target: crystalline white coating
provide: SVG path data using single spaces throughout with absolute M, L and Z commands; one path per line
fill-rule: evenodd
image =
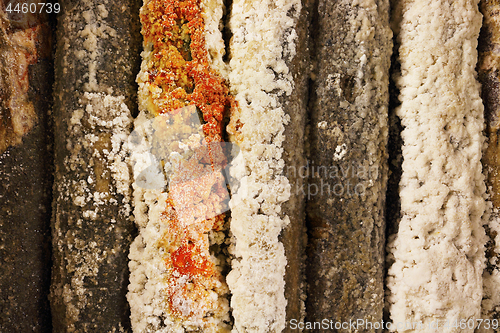
M 484 140 L 482 135 L 483 123 L 483 106 L 479 94 L 480 88 L 475 78 L 477 37 L 482 23 L 476 0 L 449 1 L 445 0 L 406 0 L 400 2 L 394 13 L 402 21 L 397 25 L 399 32 L 401 75 L 396 81 L 400 91 L 401 107 L 396 111 L 403 124 L 403 171 L 400 187 L 402 217 L 397 235 L 389 244 L 390 253 L 394 256 L 394 263 L 388 272 L 389 304 L 393 323 L 422 322 L 427 329 L 433 321 L 450 322 L 480 318 L 485 237 L 482 225 L 486 207 L 484 178 L 481 172 L 481 156 Z M 450 327 L 439 328 L 439 332 L 474 332 L 469 328 Z M 419 331 L 410 329 L 397 329 L 397 331 Z
M 280 216 L 281 206 L 290 196 L 290 185 L 287 178 L 282 175 L 284 164 L 282 157 L 285 125 L 290 121 L 280 105 L 279 96 L 292 94 L 293 81 L 285 61 L 295 55 L 295 24 L 301 8 L 301 1 L 261 1 L 235 0 L 231 9 L 230 28 L 233 34 L 230 46 L 231 54 L 229 73 L 230 89 L 239 105 L 239 109 L 233 111 L 228 129 L 232 142 L 236 142 L 241 148 L 242 158 L 231 170 L 231 175 L 239 180 L 241 190 L 232 193 L 231 206 L 231 227 L 233 247 L 231 252 L 235 256 L 227 281 L 232 294 L 231 305 L 235 322 L 233 332 L 279 332 L 284 329 L 286 302 L 284 295 L 284 277 L 286 262 L 283 245 L 279 242 L 278 237 L 282 229 L 288 222 L 288 217 Z

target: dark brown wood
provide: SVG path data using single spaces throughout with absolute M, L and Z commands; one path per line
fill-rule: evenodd
M 306 210 L 308 227 L 307 275 L 308 291 L 306 306 L 306 321 L 320 321 L 326 318 L 335 322 L 347 322 L 351 319 L 362 319 L 373 322 L 381 322 L 384 299 L 384 259 L 385 228 L 384 209 L 387 177 L 388 85 L 390 58 L 392 50 L 392 34 L 389 28 L 389 2 L 384 0 L 354 3 L 350 1 L 319 0 L 313 21 L 315 50 L 315 78 L 311 97 L 309 137 L 310 148 L 308 198 Z
M 0 1 L 0 332 L 51 332 L 51 321 L 48 298 L 50 282 L 50 217 L 52 174 L 53 166 L 49 119 L 49 112 L 52 100 L 51 91 L 53 79 L 53 69 L 51 59 L 51 45 L 52 39 L 50 17 L 42 14 L 13 16 L 6 11 L 7 1 Z
M 281 102 L 285 111 L 290 117 L 290 122 L 285 128 L 285 140 L 283 144 L 284 151 L 283 158 L 285 162 L 284 171 L 291 185 L 291 194 L 289 200 L 282 205 L 282 213 L 290 218 L 290 223 L 282 232 L 280 239 L 284 246 L 287 263 L 285 275 L 285 297 L 287 301 L 286 316 L 287 325 L 284 332 L 293 332 L 292 327 L 288 324 L 292 320 L 303 321 L 305 312 L 305 285 L 304 270 L 305 248 L 307 237 L 305 222 L 305 190 L 307 186 L 307 179 L 303 172 L 307 164 L 305 150 L 305 130 L 307 118 L 307 104 L 309 89 L 310 57 L 310 44 L 309 35 L 313 1 L 303 0 L 301 12 L 295 28 L 297 35 L 295 42 L 297 53 L 287 64 L 294 79 L 294 92 L 289 96 L 283 97 Z
M 485 227 L 488 240 L 486 247 L 486 269 L 483 278 L 483 293 L 482 314 L 484 319 L 500 319 L 500 312 L 496 309 L 500 305 L 496 296 L 498 292 L 498 282 L 495 276 L 500 268 L 498 261 L 500 254 L 495 249 L 497 245 L 497 236 L 500 229 L 499 225 L 500 207 L 500 142 L 499 138 L 500 130 L 500 65 L 496 59 L 499 55 L 500 37 L 500 26 L 498 22 L 500 11 L 500 0 L 482 0 L 479 7 L 483 17 L 483 23 L 478 42 L 478 79 L 482 86 L 481 96 L 484 104 L 485 132 L 488 142 L 487 148 L 483 154 L 482 162 L 486 178 L 486 183 L 492 205 L 491 217 Z
M 140 0 L 98 2 L 82 1 L 61 1 L 62 12 L 58 18 L 55 66 L 54 108 L 55 130 L 55 175 L 52 228 L 54 260 L 52 274 L 51 303 L 54 332 L 131 332 L 129 317 L 130 313 L 126 297 L 128 278 L 127 257 L 135 229 L 131 220 L 131 191 L 126 149 L 124 145 L 131 127 L 131 115 L 137 109 L 135 76 L 138 71 L 140 40 L 139 13 Z

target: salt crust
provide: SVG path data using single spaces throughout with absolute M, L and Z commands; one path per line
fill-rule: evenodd
M 131 319 L 133 332 L 177 333 L 196 330 L 202 325 L 202 321 L 181 322 L 172 317 L 168 310 L 165 300 L 165 291 L 167 287 L 165 276 L 166 270 L 163 258 L 158 252 L 158 242 L 166 231 L 160 215 L 165 211 L 168 194 L 158 189 L 145 189 L 138 186 L 134 182 L 133 187 L 134 218 L 139 230 L 139 235 L 132 243 L 129 256 L 130 282 L 127 296 L 131 309 Z M 148 111 L 147 103 L 150 93 L 147 86 L 143 83 L 148 81 L 145 77 L 148 71 L 146 65 L 152 54 L 151 45 L 144 45 L 144 50 L 141 54 L 143 60 L 137 80 L 139 84 L 139 107 L 140 113 L 134 123 L 134 131 L 137 136 L 133 138 L 133 149 L 131 153 L 131 164 L 133 168 L 134 179 L 149 166 L 157 164 L 156 157 L 150 153 L 151 141 L 153 134 L 151 124 L 151 115 Z M 212 68 L 225 77 L 227 65 L 221 60 L 224 53 L 224 43 L 221 32 L 221 21 L 223 13 L 223 4 L 221 0 L 206 0 L 201 3 L 205 25 L 206 46 L 210 57 L 209 61 Z M 230 321 L 226 318 L 205 318 L 203 326 L 210 327 L 203 332 L 224 332 L 228 330 L 225 324 L 217 321 L 222 320 Z M 225 313 L 229 313 L 229 306 L 227 300 L 220 299 L 221 307 Z M 212 261 L 217 264 L 217 258 L 212 257 Z M 158 178 L 163 179 L 164 175 L 159 173 Z M 209 320 L 213 322 L 211 326 Z
M 68 155 L 64 157 L 64 169 L 56 172 L 54 192 L 55 197 L 54 218 L 54 255 L 62 261 L 55 266 L 54 271 L 60 270 L 64 276 L 70 276 L 69 282 L 53 282 L 52 295 L 54 303 L 63 303 L 65 308 L 64 321 L 68 332 L 78 329 L 77 325 L 89 325 L 78 320 L 85 312 L 87 307 L 98 302 L 87 282 L 99 276 L 101 267 L 115 260 L 117 255 L 123 253 L 122 243 L 111 244 L 108 248 L 103 248 L 104 236 L 121 233 L 122 222 L 130 219 L 131 212 L 130 183 L 127 142 L 132 121 L 129 109 L 125 103 L 125 97 L 114 94 L 112 88 L 98 82 L 97 74 L 102 56 L 109 51 L 102 46 L 104 40 L 116 39 L 117 35 L 116 31 L 107 25 L 105 19 L 108 14 L 104 4 L 96 5 L 89 0 L 80 2 L 78 10 L 68 7 L 67 14 L 60 17 L 60 25 L 64 27 L 64 33 L 60 37 L 61 53 L 60 76 L 71 75 L 76 69 L 83 74 L 76 84 L 74 109 L 66 110 L 64 106 L 62 112 L 71 115 L 66 125 L 65 139 Z M 90 242 L 85 230 L 96 221 L 107 222 L 106 235 L 96 235 L 96 239 Z M 64 88 L 56 97 L 56 103 L 62 103 L 64 99 L 74 100 Z M 113 330 L 124 331 L 122 324 L 117 323 Z M 65 224 L 76 224 L 69 229 Z M 83 23 L 83 29 L 78 28 L 79 23 Z M 110 212 L 117 212 L 117 215 L 110 216 Z M 69 200 L 74 206 L 68 205 Z
M 231 304 L 235 321 L 234 332 L 280 332 L 285 324 L 284 276 L 286 261 L 283 247 L 277 237 L 289 218 L 279 216 L 281 203 L 287 200 L 290 195 L 290 188 L 287 178 L 281 175 L 284 163 L 281 158 L 284 126 L 289 120 L 278 103 L 278 97 L 293 92 L 292 79 L 283 58 L 294 56 L 294 17 L 288 16 L 290 11 L 297 15 L 300 11 L 300 2 L 268 1 L 253 5 L 238 1 L 233 4 L 231 22 L 233 36 L 229 78 L 232 92 L 240 106 L 240 110 L 232 116 L 232 124 L 228 129 L 234 141 L 242 147 L 243 159 L 237 159 L 239 164 L 230 171 L 241 183 L 238 193 L 233 193 L 231 231 L 234 237 L 232 252 L 235 258 L 228 280 L 233 296 Z M 165 194 L 158 190 L 145 190 L 134 185 L 134 214 L 141 233 L 132 244 L 130 255 L 131 282 L 128 297 L 131 307 L 134 332 L 185 332 L 180 324 L 173 322 L 165 312 L 161 290 L 166 287 L 161 276 L 164 265 L 153 245 L 163 232 L 159 220 L 159 214 L 164 210 Z M 204 1 L 202 5 L 205 12 L 210 14 L 205 15 L 206 41 L 213 67 L 224 76 L 226 67 L 222 60 L 223 41 L 219 30 L 222 5 L 221 1 Z M 135 124 L 137 129 L 149 119 L 142 111 Z M 146 98 L 139 98 L 139 108 L 147 111 Z M 235 123 L 238 118 L 244 125 L 236 134 Z M 150 57 L 151 50 L 146 47 L 142 54 L 143 59 Z M 139 96 L 146 93 L 143 87 L 139 86 Z M 135 165 L 134 172 L 143 169 L 140 165 Z M 244 20 L 250 16 L 252 20 Z
M 145 189 L 139 186 L 134 181 L 133 185 L 134 193 L 134 213 L 135 221 L 139 229 L 139 235 L 134 241 L 131 246 L 129 258 L 130 278 L 129 292 L 127 296 L 131 309 L 131 319 L 133 332 L 185 332 L 185 327 L 191 326 L 195 327 L 201 323 L 181 323 L 176 321 L 169 312 L 165 302 L 165 291 L 168 287 L 165 278 L 166 269 L 164 260 L 158 249 L 158 242 L 167 230 L 167 225 L 162 220 L 161 215 L 166 209 L 168 194 L 160 189 Z M 155 164 L 154 157 L 150 152 L 150 141 L 153 136 L 151 123 L 146 111 L 142 110 L 134 123 L 133 148 L 131 152 L 131 163 L 133 167 L 134 179 L 146 168 Z M 163 173 L 158 175 L 163 179 Z
M 285 125 L 290 121 L 279 103 L 279 97 L 293 92 L 293 81 L 285 61 L 295 55 L 295 24 L 301 9 L 301 1 L 269 0 L 260 1 L 234 0 L 231 10 L 230 28 L 233 35 L 230 46 L 229 80 L 231 93 L 239 104 L 239 109 L 234 109 L 227 129 L 232 141 L 239 145 L 243 156 L 230 171 L 241 185 L 230 201 L 232 244 L 230 251 L 233 256 L 231 271 L 226 278 L 232 295 L 231 301 L 232 313 L 235 321 L 232 332 L 281 332 L 285 326 L 286 300 L 284 296 L 284 279 L 286 260 L 283 246 L 278 239 L 281 230 L 289 222 L 289 218 L 281 215 L 281 204 L 290 198 L 290 185 L 287 178 L 282 175 L 284 164 L 282 157 Z
M 97 144 L 102 145 L 101 141 L 110 141 L 110 149 L 94 149 L 93 158 L 106 160 L 107 166 L 110 170 L 112 182 L 116 193 L 123 196 L 120 212 L 124 216 L 129 216 L 131 211 L 129 190 L 130 180 L 128 166 L 128 149 L 126 143 L 128 138 L 131 121 L 130 111 L 124 102 L 124 96 L 115 97 L 102 93 L 91 93 L 85 92 L 80 102 L 82 107 L 74 111 L 70 120 L 70 135 L 67 141 L 66 148 L 72 153 L 65 158 L 65 164 L 70 170 L 75 170 L 80 163 L 79 149 L 87 149 Z M 84 207 L 91 201 L 96 208 L 94 212 L 84 212 L 84 215 L 94 216 L 99 213 L 98 207 L 116 199 L 109 199 L 109 193 L 101 192 L 88 193 L 86 184 L 96 183 L 96 176 L 90 167 L 89 174 L 86 180 L 80 181 L 81 185 L 76 184 L 76 180 L 68 180 L 62 184 L 71 182 L 73 191 L 67 191 L 67 197 L 71 197 L 75 206 Z M 98 133 L 110 133 L 110 137 L 97 134 Z M 89 126 L 94 131 L 88 131 L 84 129 Z
M 92 152 L 90 160 L 86 161 L 89 165 L 102 166 L 103 173 L 109 171 L 109 182 L 105 180 L 105 185 L 99 189 L 101 180 L 103 176 L 94 174 L 97 167 L 84 170 L 85 177 L 67 177 L 65 172 L 61 172 L 62 179 L 56 185 L 57 201 L 64 201 L 64 198 L 69 198 L 75 206 L 83 210 L 81 217 L 76 222 L 75 231 L 69 231 L 65 234 L 60 234 L 60 217 L 57 213 L 54 230 L 58 233 L 57 249 L 63 249 L 67 246 L 76 253 L 65 258 L 67 270 L 72 272 L 70 284 L 55 286 L 53 291 L 56 296 L 62 298 L 67 307 L 67 315 L 74 323 L 78 322 L 79 313 L 86 308 L 88 290 L 84 285 L 84 280 L 98 276 L 100 265 L 122 251 L 119 244 L 106 249 L 99 247 L 99 241 L 90 241 L 81 239 L 78 230 L 86 227 L 89 222 L 95 219 L 111 206 L 119 207 L 119 214 L 126 220 L 131 214 L 129 185 L 128 152 L 126 144 L 131 122 L 131 116 L 122 96 L 112 96 L 102 93 L 93 93 L 85 92 L 79 102 L 81 107 L 74 110 L 68 125 L 68 133 L 66 147 L 70 153 L 64 160 L 64 164 L 67 171 L 71 170 L 73 175 L 76 170 L 81 170 L 82 161 L 81 156 L 82 151 Z M 116 220 L 109 218 L 109 230 L 113 230 Z M 116 201 L 116 197 L 121 197 L 121 201 Z
M 203 15 L 205 26 L 205 42 L 209 57 L 210 66 L 226 79 L 227 77 L 227 64 L 223 61 L 223 57 L 225 54 L 225 46 L 221 31 L 223 28 L 222 18 L 225 10 L 223 0 L 201 0 L 201 7 L 203 11 Z
M 399 30 L 401 74 L 396 82 L 400 90 L 401 107 L 396 111 L 403 124 L 403 171 L 400 187 L 402 217 L 398 233 L 388 245 L 395 261 L 388 273 L 390 311 L 393 322 L 422 322 L 427 332 L 432 321 L 450 322 L 480 318 L 481 308 L 485 234 L 482 226 L 486 209 L 484 177 L 481 171 L 481 153 L 484 143 L 483 130 L 483 107 L 479 94 L 480 87 L 475 78 L 476 50 L 481 18 L 476 1 L 417 0 L 399 2 L 394 17 L 402 18 L 395 30 Z M 473 329 L 442 327 L 439 332 L 472 332 Z

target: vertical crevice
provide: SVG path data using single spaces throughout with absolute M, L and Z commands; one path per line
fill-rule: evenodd
M 224 44 L 224 54 L 222 59 L 226 65 L 229 65 L 230 57 L 230 43 L 232 36 L 232 32 L 230 26 L 230 22 L 231 12 L 233 4 L 233 0 L 223 0 L 223 18 L 222 16 L 220 27 Z M 223 128 L 222 135 L 222 142 L 229 142 L 229 135 L 226 129 L 229 123 L 230 119 L 230 107 L 226 107 L 223 120 L 222 127 Z
M 387 249 L 387 245 L 391 240 L 391 235 L 396 235 L 398 231 L 398 227 L 401 216 L 401 205 L 399 193 L 399 184 L 402 172 L 402 152 L 401 150 L 403 143 L 401 135 L 402 127 L 400 118 L 396 114 L 396 108 L 401 104 L 399 101 L 399 90 L 395 83 L 395 77 L 400 73 L 400 65 L 398 61 L 399 53 L 395 35 L 393 39 L 394 46 L 391 61 L 389 88 L 389 112 L 388 163 L 388 176 L 385 211 L 386 221 L 386 242 L 385 246 L 386 252 L 386 257 L 384 273 L 384 281 L 386 281 L 388 269 L 393 263 Z M 385 301 L 384 314 L 384 322 L 390 321 L 387 303 Z M 387 297 L 387 290 L 385 286 L 386 292 Z
M 130 1 L 130 11 L 132 14 L 129 23 L 129 30 L 131 42 L 130 51 L 129 50 L 132 74 L 129 78 L 129 84 L 131 88 L 131 95 L 128 101 L 127 107 L 128 106 L 131 114 L 134 119 L 139 115 L 138 102 L 138 93 L 139 87 L 136 81 L 136 78 L 140 71 L 141 63 L 142 40 L 140 16 L 141 1 Z M 138 232 L 137 229 L 133 237 L 135 238 Z
M 319 24 L 318 21 L 318 6 L 319 0 L 312 0 L 312 9 L 309 34 L 310 64 L 309 72 L 308 87 L 307 114 L 305 136 L 305 149 L 307 173 L 309 176 L 309 169 L 311 158 L 311 132 L 310 128 L 315 121 L 313 111 L 317 96 L 315 88 L 316 84 L 315 81 L 317 77 L 317 40 Z M 307 212 L 307 208 L 309 203 L 310 197 L 305 195 L 305 204 L 306 208 L 305 223 L 307 241 L 305 246 L 306 252 L 304 257 L 305 275 L 304 279 L 305 287 L 305 316 L 304 320 L 308 321 L 310 316 L 308 303 L 311 292 L 309 282 L 310 278 L 309 277 L 311 266 L 309 259 L 311 256 L 310 238 L 311 240 L 311 222 Z M 308 177 L 304 180 L 306 189 L 310 186 Z
M 222 59 L 225 64 L 229 66 L 230 55 L 230 44 L 232 33 L 230 26 L 230 20 L 233 0 L 223 0 L 223 18 L 222 16 L 220 27 L 224 44 L 224 53 Z M 226 263 L 221 272 L 225 280 L 232 268 L 231 261 L 231 256 L 228 251 L 229 251 L 230 242 L 227 241 L 231 238 L 230 230 L 231 212 L 231 208 L 225 213 L 226 215 L 224 221 L 224 236 L 226 241 L 222 244 L 221 252 L 226 260 Z M 231 106 L 226 106 L 222 123 L 222 143 L 229 143 L 224 145 L 225 155 L 229 164 L 237 154 L 233 151 L 228 132 L 226 129 L 230 122 Z M 232 190 L 229 185 L 230 181 L 228 172 L 223 173 L 226 184 L 228 193 L 230 198 L 232 197 Z M 230 306 L 228 313 L 230 321 L 229 325 L 233 328 L 235 319 L 234 320 L 232 308 Z M 230 303 L 232 295 L 229 288 L 227 295 L 228 302 Z
M 280 101 L 286 114 L 290 116 L 290 121 L 285 127 L 284 135 L 286 139 L 283 145 L 284 174 L 288 178 L 291 188 L 290 198 L 282 206 L 282 214 L 290 219 L 290 224 L 282 230 L 279 240 L 284 245 L 287 262 L 284 278 L 285 282 L 286 314 L 286 327 L 283 333 L 291 333 L 295 331 L 292 326 L 293 321 L 303 322 L 305 314 L 305 304 L 306 290 L 305 283 L 306 265 L 305 254 L 307 242 L 307 237 L 305 217 L 306 197 L 303 189 L 307 187 L 307 176 L 301 173 L 307 166 L 307 138 L 306 130 L 308 118 L 308 109 L 310 85 L 311 61 L 310 55 L 311 51 L 310 38 L 312 19 L 311 20 L 314 1 L 302 0 L 300 11 L 298 7 L 292 7 L 288 12 L 288 16 L 297 18 L 295 26 L 284 32 L 283 40 L 290 40 L 291 33 L 297 34 L 294 41 L 295 55 L 291 56 L 286 52 L 282 54 L 293 78 L 294 92 L 289 96 L 281 96 Z M 275 73 L 276 78 L 281 79 L 282 74 Z M 291 46 L 284 42 L 284 48 Z
M 223 7 L 224 5 L 224 12 L 222 20 L 222 35 L 224 42 L 225 48 L 225 52 L 223 57 L 223 61 L 228 65 L 230 58 L 230 42 L 232 37 L 232 33 L 230 25 L 230 20 L 233 0 L 224 0 Z
M 384 289 L 385 293 L 384 308 L 384 322 L 391 322 L 388 299 L 390 292 L 387 286 L 388 271 L 394 262 L 394 259 L 389 249 L 389 245 L 397 235 L 401 216 L 401 204 L 399 192 L 399 185 L 402 173 L 402 151 L 403 141 L 401 135 L 403 129 L 400 118 L 396 114 L 396 109 L 402 104 L 399 100 L 399 89 L 396 84 L 396 80 L 400 73 L 399 52 L 398 34 L 399 30 L 396 1 L 390 1 L 391 7 L 390 16 L 391 28 L 393 32 L 393 52 L 391 58 L 391 64 L 389 82 L 389 110 L 388 165 L 388 176 L 385 211 L 386 221 L 385 267 L 384 268 Z
M 499 261 L 498 240 L 499 231 L 500 185 L 498 174 L 499 166 L 499 136 L 500 128 L 499 124 L 500 114 L 500 77 L 498 64 L 492 60 L 498 58 L 498 33 L 499 29 L 498 20 L 498 1 L 492 2 L 481 0 L 478 7 L 483 15 L 483 22 L 478 41 L 478 62 L 476 68 L 478 79 L 482 87 L 481 96 L 484 106 L 484 127 L 483 134 L 488 143 L 487 147 L 483 152 L 482 160 L 483 172 L 492 208 L 488 220 L 484 225 L 487 239 L 485 246 L 486 264 L 483 275 L 483 286 L 482 317 L 486 320 L 500 320 L 500 311 L 498 311 L 499 300 L 497 296 L 498 292 L 498 273 L 500 269 Z

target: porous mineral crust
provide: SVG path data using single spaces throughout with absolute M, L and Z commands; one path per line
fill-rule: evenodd
M 287 262 L 284 245 L 279 240 L 280 233 L 290 222 L 289 214 L 293 210 L 282 211 L 282 204 L 290 198 L 291 185 L 284 171 L 285 162 L 284 157 L 285 126 L 290 122 L 291 116 L 284 111 L 292 94 L 303 94 L 294 90 L 294 76 L 301 65 L 297 62 L 292 73 L 289 67 L 297 53 L 296 41 L 297 35 L 296 25 L 301 15 L 301 1 L 264 1 L 236 0 L 232 3 L 229 25 L 232 35 L 230 46 L 229 79 L 231 92 L 239 106 L 232 109 L 230 122 L 227 128 L 231 141 L 240 146 L 242 158 L 236 162 L 230 174 L 238 180 L 240 187 L 232 190 L 230 230 L 232 234 L 230 253 L 234 256 L 227 279 L 231 294 L 231 304 L 234 321 L 233 332 L 281 332 L 285 327 L 286 307 L 284 274 Z M 293 137 L 302 133 L 301 124 L 294 118 L 294 127 L 290 132 L 291 139 L 301 145 L 301 138 Z M 301 102 L 290 102 L 288 112 L 295 109 L 299 114 L 304 112 Z M 300 214 L 291 228 L 301 230 Z M 291 254 L 293 267 L 298 267 L 295 254 Z M 294 302 L 301 300 L 297 294 L 290 300 Z M 299 199 L 296 208 L 299 215 L 301 204 Z M 297 78 L 299 87 L 303 87 L 301 80 Z M 301 56 L 305 52 L 301 44 Z M 300 234 L 297 240 L 300 249 Z M 300 295 L 300 289 L 293 292 Z M 290 306 L 300 307 L 300 303 Z M 300 287 L 297 280 L 295 286 Z M 299 158 L 297 164 L 302 164 Z M 300 274 L 300 270 L 293 273 Z
M 313 32 L 315 65 L 310 108 L 308 184 L 306 191 L 308 201 L 306 209 L 308 232 L 307 269 L 308 294 L 306 303 L 307 321 L 320 321 L 325 318 L 341 323 L 356 318 L 381 323 L 384 298 L 384 258 L 385 226 L 384 211 L 387 174 L 388 96 L 388 84 L 390 60 L 392 49 L 391 32 L 389 26 L 389 2 L 384 0 L 348 1 L 320 0 L 313 21 Z M 360 330 L 370 332 L 376 329 L 363 326 Z
M 482 282 L 485 236 L 482 225 L 486 209 L 484 177 L 481 172 L 481 156 L 484 140 L 482 133 L 483 125 L 483 107 L 475 74 L 477 38 L 481 24 L 481 16 L 478 10 L 478 1 L 470 0 L 451 1 L 417 0 L 398 2 L 394 17 L 402 72 L 395 82 L 399 88 L 401 105 L 397 111 L 403 126 L 402 137 L 404 144 L 402 148 L 403 159 L 400 189 L 402 218 L 397 233 L 388 246 L 394 262 L 388 273 L 390 313 L 396 331 L 397 323 L 422 323 L 421 327 L 400 324 L 397 331 L 431 331 L 430 325 L 440 319 L 441 326 L 446 322 L 474 320 L 481 317 Z M 443 332 L 473 332 L 473 329 L 450 325 L 438 328 Z
M 128 295 L 134 332 L 183 332 L 187 331 L 224 332 L 230 330 L 229 304 L 227 298 L 228 289 L 222 271 L 227 261 L 221 254 L 225 241 L 225 219 L 223 206 L 227 193 L 224 177 L 219 167 L 226 162 L 220 150 L 223 131 L 222 122 L 233 102 L 222 74 L 224 70 L 222 59 L 224 42 L 218 28 L 222 13 L 222 3 L 218 1 L 170 1 L 150 0 L 144 2 L 141 12 L 142 33 L 144 37 L 143 60 L 138 78 L 140 115 L 135 122 L 135 131 L 139 139 L 132 155 L 132 163 L 135 177 L 134 190 L 134 214 L 140 233 L 131 246 L 130 263 L 131 276 Z M 150 155 L 158 164 L 157 173 L 151 172 Z M 148 186 L 141 185 L 141 175 L 145 175 Z

